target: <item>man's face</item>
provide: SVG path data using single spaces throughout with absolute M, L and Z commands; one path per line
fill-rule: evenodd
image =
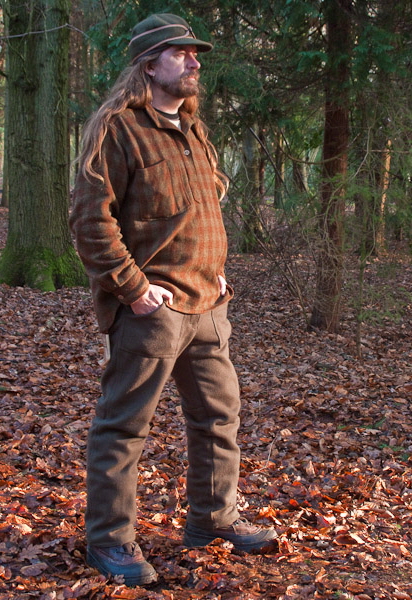
M 156 89 L 162 93 L 176 99 L 182 99 L 199 94 L 199 72 L 200 64 L 197 59 L 197 51 L 196 46 L 182 46 L 173 46 L 163 51 L 158 60 L 152 64 L 149 73 L 151 76 L 152 87 L 156 92 Z

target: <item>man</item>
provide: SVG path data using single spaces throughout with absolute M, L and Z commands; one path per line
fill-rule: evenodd
M 86 529 L 88 538 L 87 561 L 103 574 L 122 575 L 127 586 L 148 584 L 156 580 L 156 573 L 135 542 L 137 465 L 159 397 L 168 378 L 173 377 L 180 394 L 187 428 L 188 457 L 187 492 L 189 507 L 183 542 L 187 547 L 202 546 L 217 538 L 229 539 L 237 549 L 258 551 L 271 544 L 275 535 L 274 529 L 262 529 L 240 518 L 236 506 L 239 454 L 236 438 L 239 422 L 239 393 L 236 375 L 228 353 L 230 326 L 226 314 L 232 291 L 225 281 L 224 269 L 227 247 L 217 190 L 223 195 L 226 183 L 217 169 L 215 153 L 202 123 L 197 117 L 200 65 L 197 53 L 211 50 L 211 44 L 197 39 L 184 19 L 170 14 L 154 14 L 135 26 L 130 44 L 131 66 L 125 70 L 106 101 L 92 117 L 85 129 L 80 172 L 76 183 L 71 224 L 76 237 L 78 250 L 89 276 L 100 330 L 109 335 L 111 355 L 102 378 L 102 393 L 89 434 L 88 445 Z

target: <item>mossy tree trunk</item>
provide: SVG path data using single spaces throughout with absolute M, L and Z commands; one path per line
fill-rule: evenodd
M 69 30 L 66 25 L 69 19 L 69 0 L 42 0 L 27 4 L 16 0 L 4 2 L 9 37 L 7 52 L 8 91 L 7 132 L 7 161 L 9 196 L 9 230 L 6 246 L 0 258 L 0 281 L 13 285 L 26 285 L 48 291 L 64 286 L 84 284 L 84 275 L 71 240 L 68 223 L 69 191 L 68 92 Z

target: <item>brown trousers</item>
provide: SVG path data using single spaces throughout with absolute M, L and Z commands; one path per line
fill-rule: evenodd
M 100 546 L 120 545 L 135 540 L 137 466 L 162 390 L 167 380 L 172 377 L 182 398 L 182 409 L 186 423 L 188 454 L 187 493 L 189 505 L 188 519 L 193 525 L 206 528 L 227 526 L 238 518 L 236 503 L 240 453 L 236 440 L 239 423 L 240 400 L 236 373 L 229 357 L 228 344 L 231 328 L 227 316 L 227 305 L 223 304 L 202 315 L 181 314 L 164 305 L 148 316 L 135 316 L 129 307 L 122 307 L 110 332 L 111 358 L 102 377 L 102 393 L 89 434 L 88 445 L 87 486 L 88 497 L 86 519 L 88 543 Z

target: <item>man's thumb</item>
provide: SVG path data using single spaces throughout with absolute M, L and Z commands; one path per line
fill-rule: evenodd
M 167 299 L 168 302 L 171 306 L 173 303 L 173 294 L 171 291 L 167 290 L 166 289 L 163 293 L 163 298 Z

